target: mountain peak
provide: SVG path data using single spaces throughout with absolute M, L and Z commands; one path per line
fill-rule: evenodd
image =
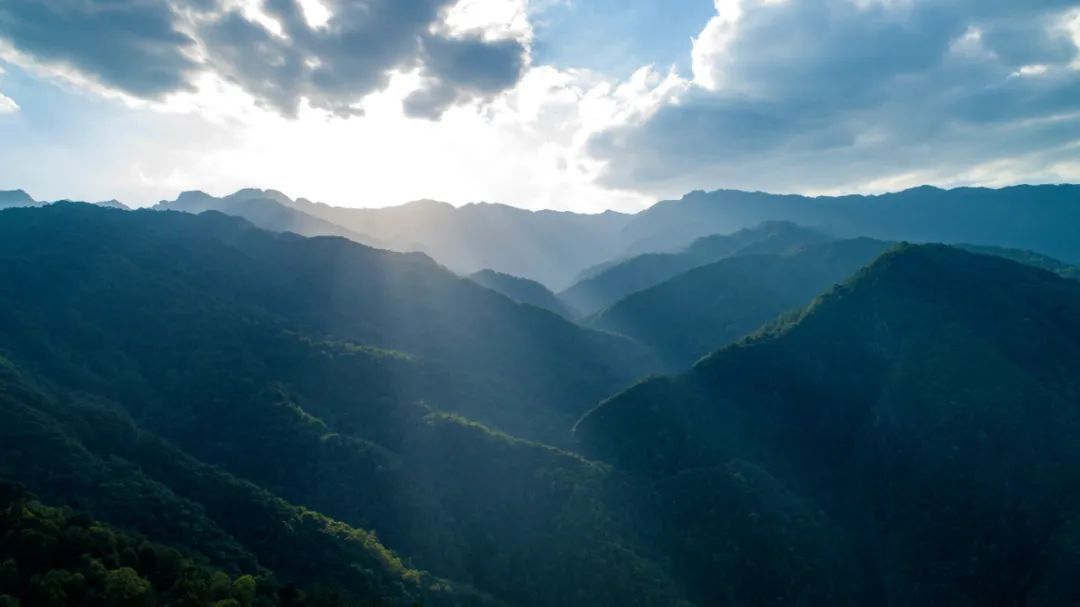
M 2 191 L 4 190 L 0 190 L 0 208 L 36 205 L 37 201 L 31 197 L 28 193 L 21 189 Z
M 451 211 L 455 209 L 454 205 L 446 202 L 429 199 L 419 199 L 402 204 L 398 208 L 402 209 L 417 210 L 421 211 L 426 210 L 449 210 Z
M 244 188 L 224 197 L 223 200 L 229 200 L 242 201 L 256 199 L 268 199 L 290 207 L 294 202 L 292 199 L 278 190 L 270 189 Z

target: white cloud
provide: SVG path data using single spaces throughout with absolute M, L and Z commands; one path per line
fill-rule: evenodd
M 13 113 L 19 110 L 18 104 L 12 99 L 0 92 L 0 114 Z
M 485 40 L 497 40 L 512 39 L 527 43 L 533 39 L 533 30 L 528 18 L 528 8 L 525 0 L 459 0 L 445 12 L 442 21 L 435 26 L 436 31 L 444 31 L 455 36 L 478 34 Z
M 588 149 L 606 164 L 603 183 L 665 197 L 696 188 L 726 187 L 791 191 L 825 191 L 875 189 L 919 179 L 947 185 L 957 180 L 982 179 L 994 183 L 1055 177 L 1075 166 L 1080 151 L 1065 145 L 1080 139 L 1080 10 L 1069 0 L 1022 3 L 976 1 L 924 2 L 909 0 L 716 0 L 717 13 L 692 42 L 693 80 L 643 119 L 618 126 L 594 136 Z M 1059 168 L 1051 174 L 1029 159 L 1037 157 Z M 1042 155 L 1056 149 L 1057 157 Z

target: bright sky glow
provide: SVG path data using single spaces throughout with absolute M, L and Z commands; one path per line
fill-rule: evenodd
M 584 211 L 633 210 L 689 190 L 725 187 L 815 193 L 891 190 L 923 183 L 950 185 L 1080 180 L 1080 11 L 1068 2 L 928 2 L 884 0 L 647 0 L 619 3 L 558 0 L 428 0 L 412 3 L 374 1 L 358 12 L 339 0 L 171 0 L 170 4 L 132 2 L 127 22 L 146 21 L 137 34 L 93 16 L 94 22 L 61 0 L 0 8 L 0 189 L 22 188 L 39 198 L 118 199 L 141 206 L 196 188 L 220 195 L 244 187 L 271 187 L 293 195 L 349 206 L 383 206 L 425 197 L 456 203 L 495 201 L 526 207 Z M 119 53 L 80 51 L 114 43 Z M 56 38 L 32 37 L 30 25 Z

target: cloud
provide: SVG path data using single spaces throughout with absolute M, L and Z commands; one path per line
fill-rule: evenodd
M 863 186 L 903 173 L 944 181 L 974 169 L 1055 149 L 1075 159 L 1077 150 L 1063 147 L 1080 138 L 1080 71 L 1077 64 L 1077 12 L 1072 1 L 940 0 L 717 0 L 717 13 L 693 43 L 693 73 L 684 91 L 642 119 L 593 135 L 588 150 L 607 165 L 602 181 L 611 186 L 670 193 L 695 187 L 735 187 L 808 191 Z
M 171 94 L 191 90 L 208 72 L 240 87 L 261 105 L 293 117 L 305 98 L 311 106 L 343 115 L 358 113 L 363 98 L 386 87 L 393 73 L 415 71 L 423 77 L 426 99 L 414 99 L 412 106 L 425 116 L 437 116 L 455 102 L 488 97 L 515 85 L 528 61 L 527 39 L 522 36 L 494 39 L 483 32 L 444 27 L 444 22 L 456 5 L 455 0 L 247 0 L 11 0 L 0 5 L 0 38 L 21 56 L 40 64 L 70 71 L 103 86 L 140 99 L 161 99 Z
M 154 97 L 183 88 L 197 64 L 185 53 L 194 47 L 196 41 L 177 29 L 174 14 L 167 3 L 156 0 L 133 0 L 129 2 L 102 0 L 11 0 L 0 4 L 0 37 L 22 52 L 44 62 L 55 62 L 94 76 L 101 83 L 140 97 Z
M 524 69 L 524 58 L 519 42 L 512 40 L 486 42 L 478 38 L 456 39 L 443 39 L 436 37 L 426 37 L 423 42 L 423 57 L 427 75 L 427 82 L 424 87 L 410 95 L 405 101 L 406 114 L 415 117 L 437 118 L 451 105 L 460 99 L 476 96 L 489 96 L 511 87 L 519 80 Z
M 0 115 L 4 114 L 17 112 L 19 108 L 18 104 L 12 99 L 0 92 Z

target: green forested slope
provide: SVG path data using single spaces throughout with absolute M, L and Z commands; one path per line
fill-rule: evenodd
M 803 306 L 820 293 L 846 279 L 889 247 L 888 243 L 867 239 L 855 239 L 808 246 L 784 255 L 739 255 L 693 269 L 658 285 L 630 295 L 589 319 L 591 326 L 631 337 L 654 350 L 674 369 L 684 369 L 705 354 L 722 347 L 751 332 L 783 312 Z
M 822 233 L 785 222 L 766 222 L 755 227 L 740 230 L 731 234 L 718 234 L 697 239 L 682 251 L 671 253 L 647 253 L 600 265 L 586 271 L 576 283 L 559 294 L 560 298 L 586 316 L 603 310 L 630 294 L 652 287 L 691 269 L 737 255 L 762 254 L 779 254 L 805 246 L 827 242 L 830 238 Z
M 1074 547 L 1080 509 L 1080 360 L 1080 284 L 1013 262 L 938 246 L 905 246 L 882 257 L 850 282 L 821 297 L 806 310 L 749 339 L 710 355 L 683 376 L 650 380 L 601 405 L 578 423 L 577 433 L 587 452 L 644 478 L 665 479 L 748 460 L 761 469 L 837 531 L 823 544 L 844 548 L 853 567 L 837 570 L 858 589 L 861 604 L 906 605 L 1068 605 L 1080 599 L 1080 586 L 1063 572 L 1080 573 Z M 684 525 L 703 525 L 716 519 L 715 499 L 696 509 L 675 511 Z
M 9 209 L 0 221 L 0 293 L 7 312 L 2 319 L 12 340 L 40 355 L 35 362 L 77 379 L 90 366 L 111 374 L 128 373 L 135 382 L 137 372 L 123 366 L 167 363 L 136 354 L 162 344 L 161 356 L 190 354 L 177 341 L 199 348 L 203 333 L 224 331 L 226 336 L 249 335 L 261 340 L 266 333 L 255 317 L 320 338 L 346 339 L 418 355 L 450 379 L 427 382 L 440 388 L 440 405 L 517 434 L 557 443 L 565 442 L 566 430 L 583 411 L 657 365 L 644 349 L 622 338 L 581 328 L 550 312 L 520 305 L 448 272 L 423 255 L 387 253 L 337 238 L 307 238 L 258 230 L 240 220 L 213 213 L 196 216 L 180 213 L 111 211 L 78 204 L 54 204 L 42 209 Z M 67 364 L 63 348 L 107 350 L 115 345 L 127 349 L 128 359 L 97 356 Z M 198 363 L 215 368 L 214 356 L 233 356 L 226 352 L 208 352 Z M 223 374 L 239 362 L 225 357 L 215 367 Z M 391 389 L 410 389 L 412 382 L 379 382 Z M 463 392 L 443 388 L 447 382 L 469 385 Z M 130 397 L 137 386 L 124 386 L 122 391 Z M 114 376 L 106 383 L 119 390 Z
M 282 268 L 299 262 L 295 242 L 333 248 L 337 244 L 257 233 L 223 216 L 117 213 L 61 204 L 50 218 L 29 214 L 0 225 L 11 237 L 0 246 L 1 296 L 9 313 L 0 322 L 0 352 L 5 358 L 0 404 L 0 476 L 25 484 L 48 501 L 78 507 L 103 520 L 239 572 L 267 570 L 289 584 L 331 587 L 360 600 L 396 604 L 616 604 L 665 605 L 682 601 L 682 588 L 636 528 L 636 509 L 623 498 L 637 490 L 611 469 L 544 445 L 502 435 L 440 409 L 496 415 L 506 393 L 489 377 L 458 374 L 462 362 L 433 359 L 452 338 L 428 333 L 430 339 L 447 343 L 414 357 L 336 337 L 353 333 L 343 319 L 385 320 L 393 312 L 364 311 L 365 297 L 338 295 L 333 323 L 282 283 L 303 280 L 308 288 L 325 280 Z M 497 326 L 514 323 L 517 337 L 552 340 L 553 350 L 581 365 L 589 344 L 622 344 L 624 340 L 579 329 L 550 313 L 520 306 L 449 274 L 423 258 L 393 256 L 382 279 L 454 291 L 429 316 L 466 303 Z M 238 243 L 251 237 L 278 272 L 251 263 Z M 150 221 L 150 227 L 129 223 L 110 232 L 110 220 Z M 381 253 L 359 248 L 357 265 Z M 546 334 L 533 334 L 528 322 L 538 319 Z M 449 320 L 429 318 L 415 323 L 434 327 Z M 460 330 L 461 348 L 476 348 Z M 269 292 L 282 298 L 258 307 Z M 311 272 L 325 267 L 307 259 Z M 360 294 L 357 284 L 340 290 Z M 382 329 L 360 326 L 355 333 Z
M 46 560 L 26 563 L 17 542 L 0 541 L 0 593 L 32 605 L 46 588 L 95 602 L 103 591 L 132 588 L 132 605 L 174 600 L 177 568 L 159 572 L 148 555 L 179 562 L 196 579 L 194 604 L 243 603 L 253 580 L 259 605 L 401 605 L 1069 605 L 1080 599 L 1080 446 L 1080 284 L 1031 267 L 944 247 L 898 247 L 797 314 L 705 358 L 683 376 L 647 380 L 594 408 L 577 425 L 575 442 L 562 439 L 571 418 L 653 365 L 632 341 L 575 327 L 552 313 L 519 304 L 450 274 L 423 256 L 387 254 L 343 241 L 270 234 L 220 214 L 134 213 L 62 204 L 0 213 L 0 478 L 22 484 L 57 512 L 7 488 L 2 494 L 54 530 L 97 526 L 116 550 L 87 542 L 58 553 L 32 545 Z

